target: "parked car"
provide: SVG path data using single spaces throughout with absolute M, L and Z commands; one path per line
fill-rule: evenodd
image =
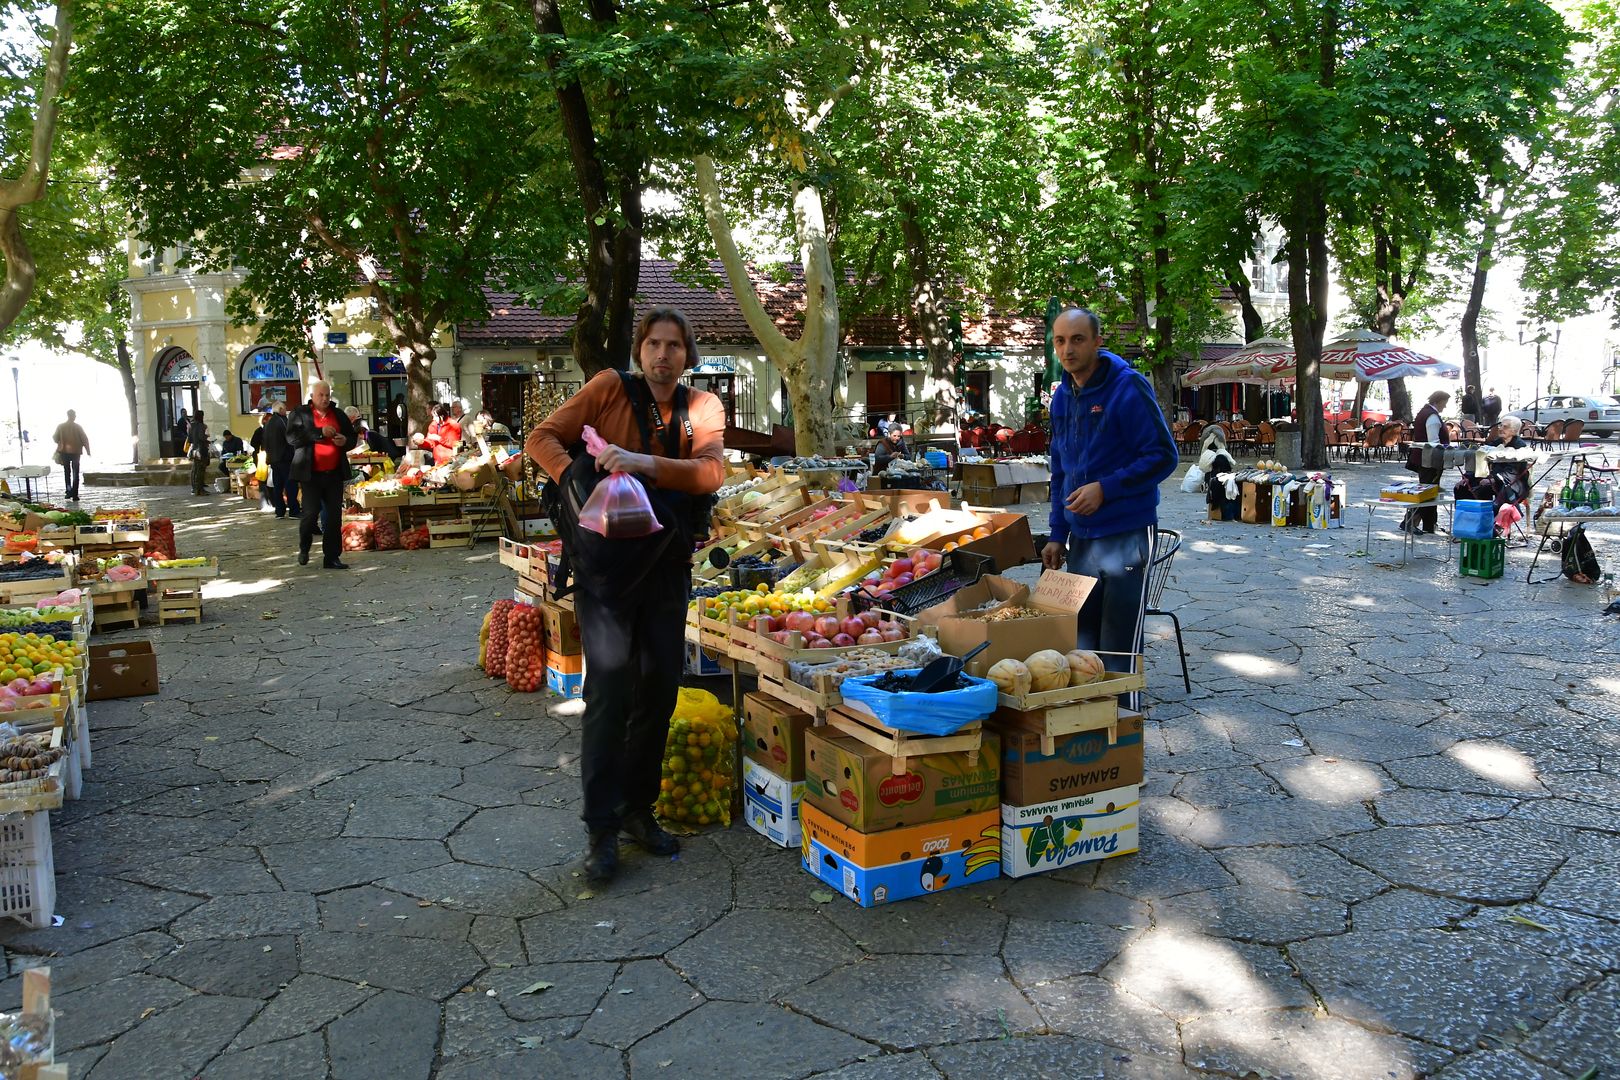
M 1559 394 L 1547 396 L 1513 410 L 1509 414 L 1544 426 L 1554 421 L 1582 420 L 1584 424 L 1583 434 L 1599 437 L 1606 437 L 1620 431 L 1620 402 L 1595 395 L 1576 395 Z
M 1354 398 L 1342 398 L 1336 401 L 1323 401 L 1324 417 L 1327 422 L 1335 424 L 1345 420 L 1355 420 Z M 1381 423 L 1389 420 L 1389 412 L 1368 407 L 1364 404 L 1362 416 L 1363 423 Z

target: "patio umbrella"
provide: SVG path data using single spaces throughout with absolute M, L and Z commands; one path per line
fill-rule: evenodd
M 1414 351 L 1370 330 L 1357 329 L 1323 346 L 1319 370 L 1321 379 L 1346 381 L 1352 379 L 1366 382 L 1425 376 L 1456 379 L 1460 374 L 1460 367 Z
M 1261 338 L 1226 356 L 1196 368 L 1182 378 L 1183 385 L 1200 386 L 1232 382 L 1263 384 L 1292 379 L 1293 349 L 1290 343 L 1270 338 Z

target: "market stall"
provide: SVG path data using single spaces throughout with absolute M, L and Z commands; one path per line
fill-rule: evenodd
M 800 850 L 806 871 L 856 903 L 868 906 L 1136 851 L 1137 791 L 1142 779 L 1142 720 L 1117 702 L 1144 685 L 1141 655 L 1103 656 L 1074 649 L 1076 615 L 1093 581 L 1047 570 L 1033 589 L 993 573 L 1037 559 L 1027 517 L 953 501 L 938 491 L 825 493 L 794 471 L 729 476 L 713 515 L 715 536 L 695 553 L 687 630 L 689 675 L 730 673 L 736 713 L 704 691 L 684 690 L 674 715 L 657 814 L 676 830 L 727 824 L 735 811 L 771 843 Z M 500 560 L 518 574 L 513 600 L 499 600 L 486 620 L 480 653 L 485 672 L 515 688 L 578 695 L 585 663 L 570 598 L 557 595 L 558 544 L 507 537 L 501 541 Z M 929 689 L 934 661 L 953 666 Z

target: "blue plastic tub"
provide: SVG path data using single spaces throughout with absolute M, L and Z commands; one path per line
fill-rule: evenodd
M 1458 500 L 1455 505 L 1455 515 L 1453 525 L 1453 536 L 1459 539 L 1476 540 L 1491 539 L 1494 535 L 1494 504 L 1488 500 Z

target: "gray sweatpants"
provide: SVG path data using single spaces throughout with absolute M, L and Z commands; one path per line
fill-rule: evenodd
M 1153 553 L 1155 527 L 1145 526 L 1120 533 L 1091 539 L 1069 538 L 1067 571 L 1099 579 L 1096 585 L 1078 615 L 1077 647 L 1107 653 L 1142 653 L 1148 572 Z M 1128 670 L 1128 656 L 1104 655 L 1103 660 L 1108 670 Z M 1122 695 L 1121 704 L 1132 711 L 1140 711 L 1140 694 Z

